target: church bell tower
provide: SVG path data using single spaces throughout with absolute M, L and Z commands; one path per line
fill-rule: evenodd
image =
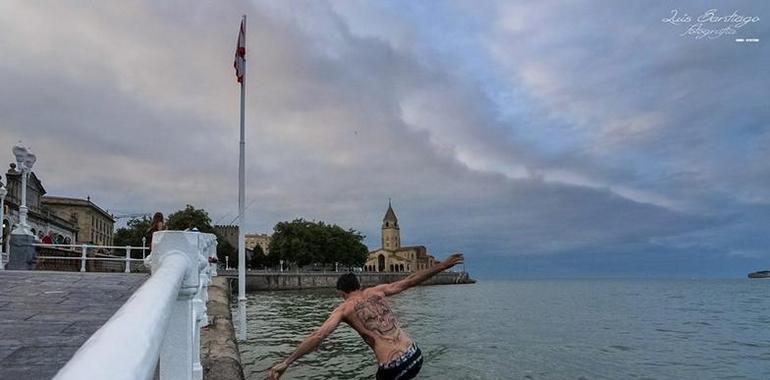
M 396 251 L 401 247 L 400 240 L 400 231 L 397 218 L 392 208 L 390 199 L 389 204 L 383 222 L 381 230 L 382 242 L 382 249 L 390 251 Z

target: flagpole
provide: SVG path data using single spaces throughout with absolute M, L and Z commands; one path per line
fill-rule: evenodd
M 240 159 L 238 167 L 238 270 L 238 305 L 241 321 L 241 340 L 246 340 L 246 248 L 244 245 L 244 237 L 246 225 L 244 221 L 244 217 L 246 201 L 246 161 L 245 157 L 246 141 L 245 123 L 246 119 L 246 57 L 243 57 L 243 79 L 241 82 L 241 130 Z M 245 38 L 246 30 L 246 15 L 243 15 L 243 32 Z

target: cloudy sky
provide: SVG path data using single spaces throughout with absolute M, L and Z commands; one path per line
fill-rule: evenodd
M 558 1 L 337 1 L 119 1 L 0 1 L 0 140 L 11 162 L 10 147 L 20 139 L 38 155 L 36 171 L 50 194 L 90 198 L 113 213 L 174 211 L 189 203 L 206 209 L 217 223 L 232 223 L 237 211 L 239 92 L 231 63 L 241 14 L 248 14 L 247 145 L 247 223 L 249 231 L 266 232 L 277 222 L 298 217 L 328 221 L 365 232 L 370 249 L 379 246 L 379 227 L 390 197 L 398 215 L 404 244 L 424 244 L 439 258 L 454 250 L 465 252 L 470 270 L 479 277 L 631 275 L 735 277 L 770 266 L 770 6 L 762 1 L 667 2 Z M 734 14 L 750 20 L 742 24 L 715 18 Z M 713 18 L 698 19 L 710 9 L 717 9 Z M 758 38 L 759 42 L 736 42 L 736 38 Z

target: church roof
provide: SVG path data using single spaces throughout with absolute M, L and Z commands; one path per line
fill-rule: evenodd
M 383 221 L 388 221 L 397 222 L 397 218 L 394 211 L 393 210 L 390 201 L 389 202 L 389 206 L 384 218 Z

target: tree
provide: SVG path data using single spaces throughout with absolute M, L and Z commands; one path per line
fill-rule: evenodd
M 185 230 L 194 228 L 203 233 L 212 233 L 216 235 L 218 243 L 217 250 L 217 257 L 221 265 L 225 265 L 227 261 L 231 267 L 236 267 L 238 264 L 237 250 L 226 240 L 219 235 L 211 224 L 211 220 L 207 212 L 203 209 L 196 209 L 194 206 L 187 204 L 184 209 L 176 211 L 168 216 L 166 225 L 168 230 Z
M 232 267 L 238 267 L 238 253 L 236 248 L 231 245 L 228 241 L 217 234 L 216 233 L 218 243 L 217 248 L 217 257 L 219 264 L 223 266 L 227 263 Z
M 214 229 L 211 224 L 211 220 L 207 212 L 202 209 L 197 209 L 193 206 L 188 204 L 183 210 L 176 211 L 168 216 L 166 225 L 169 230 L 183 230 L 196 228 L 198 231 L 206 233 L 214 233 Z
M 119 228 L 115 233 L 113 239 L 113 244 L 116 246 L 123 246 L 142 247 L 142 238 L 147 239 L 147 232 L 150 226 L 151 222 L 148 218 L 144 217 L 142 218 L 133 218 L 128 221 L 126 227 Z M 141 258 L 143 253 L 139 250 L 132 250 L 131 255 L 132 258 Z
M 260 269 L 264 267 L 269 265 L 268 259 L 260 245 L 256 245 L 252 251 L 250 252 L 247 251 L 247 257 L 248 261 L 247 264 L 247 268 L 252 269 Z
M 275 225 L 269 249 L 268 262 L 275 262 L 282 260 L 295 264 L 301 267 L 315 263 L 327 265 L 337 263 L 350 267 L 364 265 L 369 251 L 363 243 L 364 236 L 357 231 L 352 229 L 346 230 L 336 225 L 330 225 L 323 222 L 312 222 L 301 219 L 296 219 L 290 222 L 281 222 Z

